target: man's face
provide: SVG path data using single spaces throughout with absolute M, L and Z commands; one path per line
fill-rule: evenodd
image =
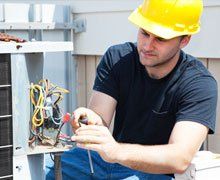
M 180 49 L 186 45 L 182 42 L 183 38 L 182 37 L 178 37 L 171 39 L 167 40 L 156 36 L 153 34 L 146 31 L 142 29 L 139 29 L 137 42 L 137 46 L 140 58 L 140 62 L 147 68 L 151 68 L 161 66 L 159 65 L 164 65 L 169 62 L 176 56 Z

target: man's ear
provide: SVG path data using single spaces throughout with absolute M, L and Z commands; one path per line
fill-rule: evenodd
M 188 44 L 191 38 L 191 35 L 187 35 L 182 37 L 180 38 L 182 38 L 180 43 L 180 47 L 183 48 Z

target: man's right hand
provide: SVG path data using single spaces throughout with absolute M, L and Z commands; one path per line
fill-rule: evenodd
M 79 122 L 81 118 L 87 118 L 88 121 L 87 122 L 88 125 L 103 125 L 102 118 L 97 114 L 93 111 L 87 108 L 81 107 L 79 108 L 77 108 L 73 113 L 73 118 L 70 123 L 71 123 L 73 132 L 74 132 L 80 127 Z

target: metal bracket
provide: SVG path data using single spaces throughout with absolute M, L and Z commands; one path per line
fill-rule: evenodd
M 52 30 L 56 29 L 61 30 L 69 30 L 73 29 L 75 33 L 85 32 L 86 30 L 86 20 L 84 19 L 77 19 L 70 23 L 59 23 L 53 22 L 49 23 L 37 22 L 29 22 L 25 23 L 21 22 L 0 22 L 0 30 Z
M 75 33 L 85 32 L 86 30 L 86 19 L 75 19 L 73 22 L 73 28 Z

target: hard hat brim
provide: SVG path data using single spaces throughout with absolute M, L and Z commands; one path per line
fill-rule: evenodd
M 184 35 L 196 34 L 195 33 L 199 32 L 200 28 L 198 28 L 198 30 L 192 33 L 183 32 L 179 32 L 174 30 L 169 27 L 164 26 L 155 22 L 149 20 L 144 17 L 143 16 L 140 12 L 138 8 L 136 10 L 132 12 L 128 18 L 132 23 L 145 30 L 155 35 L 165 39 L 172 39 L 172 38 Z

